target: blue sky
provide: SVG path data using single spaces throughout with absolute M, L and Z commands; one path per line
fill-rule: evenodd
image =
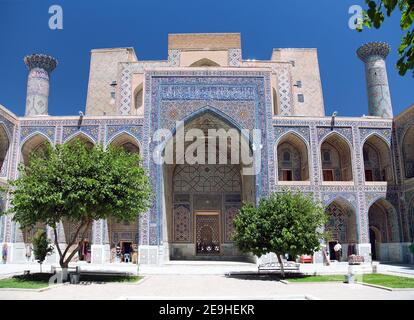
M 52 1 L 30 0 L 0 0 L 0 103 L 18 115 L 24 115 L 27 71 L 22 59 L 25 55 L 33 53 L 46 53 L 58 58 L 59 64 L 51 77 L 49 115 L 74 115 L 85 108 L 89 68 L 90 50 L 94 48 L 121 47 L 134 47 L 139 60 L 167 59 L 167 33 L 225 32 L 241 32 L 243 59 L 269 59 L 273 48 L 294 47 L 316 47 L 318 51 L 326 114 L 338 110 L 340 116 L 359 116 L 368 112 L 363 63 L 356 57 L 355 52 L 359 45 L 369 41 L 387 41 L 392 49 L 387 61 L 394 114 L 398 114 L 414 102 L 413 78 L 410 73 L 403 77 L 399 76 L 395 66 L 398 56 L 396 51 L 402 34 L 398 15 L 386 21 L 381 30 L 368 30 L 358 33 L 348 28 L 349 13 L 348 8 L 354 4 L 363 4 L 364 0 L 317 0 L 313 1 L 299 0 L 257 0 L 253 1 L 237 0 L 174 0 L 170 1 L 162 0 L 143 1 L 139 0 L 95 0 L 56 0 Z M 49 6 L 54 4 L 62 5 L 63 11 L 63 30 L 49 30 Z

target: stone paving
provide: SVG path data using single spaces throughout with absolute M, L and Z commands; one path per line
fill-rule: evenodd
M 414 300 L 414 290 L 390 291 L 357 284 L 331 283 L 295 283 L 285 284 L 266 276 L 253 276 L 257 269 L 255 264 L 231 262 L 207 262 L 181 261 L 171 262 L 164 266 L 140 266 L 139 274 L 144 274 L 144 279 L 136 284 L 123 284 L 109 283 L 105 284 L 87 283 L 76 285 L 65 285 L 52 288 L 42 292 L 0 289 L 0 300 L 9 299 L 151 299 L 405 299 Z M 301 271 L 306 273 L 329 274 L 346 274 L 349 266 L 345 263 L 336 263 L 328 267 L 321 265 L 313 264 L 301 265 Z M 91 271 L 98 271 L 125 272 L 137 274 L 138 269 L 136 265 L 129 264 L 89 265 L 82 264 L 81 269 Z M 0 266 L 0 277 L 9 277 L 14 274 L 20 274 L 25 270 L 29 269 L 33 272 L 39 272 L 39 264 L 26 264 L 14 265 L 6 264 Z M 380 264 L 377 272 L 414 277 L 414 265 L 394 265 Z M 50 271 L 50 265 L 43 265 L 43 271 Z M 370 264 L 364 266 L 365 272 L 370 272 Z M 229 272 L 233 272 L 233 276 L 223 276 Z
M 81 300 L 86 299 L 136 299 L 140 300 L 147 299 L 252 299 L 278 299 L 358 299 L 414 299 L 414 290 L 406 291 L 391 291 L 355 284 L 333 283 L 319 283 L 285 284 L 267 277 L 263 279 L 253 279 L 249 277 L 230 277 L 210 275 L 176 276 L 167 275 L 146 276 L 139 284 L 93 284 L 65 285 L 41 292 L 20 291 L 0 289 L 0 300 L 11 299 L 40 299 L 44 300 L 67 299 Z

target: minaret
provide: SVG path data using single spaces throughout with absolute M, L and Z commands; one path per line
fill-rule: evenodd
M 24 58 L 25 63 L 29 69 L 29 72 L 27 84 L 27 88 L 26 107 L 25 116 L 46 115 L 48 114 L 49 79 L 51 73 L 55 68 L 57 64 L 57 60 L 50 56 L 42 54 L 32 54 Z
M 387 43 L 377 42 L 371 42 L 360 47 L 357 51 L 357 55 L 365 64 L 365 69 L 369 109 L 368 114 L 371 116 L 377 116 L 385 118 L 392 118 L 393 114 L 390 94 L 387 75 L 385 59 L 389 52 L 390 47 Z

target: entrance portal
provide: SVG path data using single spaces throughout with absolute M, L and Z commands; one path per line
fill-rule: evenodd
M 230 124 L 210 113 L 204 113 L 184 125 L 183 135 L 187 134 L 192 129 L 198 130 L 198 135 L 203 137 L 194 149 L 195 142 L 186 140 L 182 147 L 176 135 L 170 140 L 165 148 L 165 153 L 173 154 L 173 163 L 164 163 L 163 168 L 164 197 L 166 220 L 166 231 L 168 238 L 170 259 L 178 260 L 185 259 L 245 260 L 245 255 L 239 252 L 233 242 L 234 219 L 240 209 L 242 202 L 255 202 L 255 178 L 251 175 L 243 175 L 243 165 L 232 158 L 241 159 L 241 152 L 247 151 L 251 157 L 251 151 L 248 144 L 233 148 L 233 140 L 229 137 L 223 139 L 224 133 L 220 135 L 212 135 L 219 130 L 226 132 L 232 128 Z M 188 154 L 197 157 L 197 161 L 187 161 Z

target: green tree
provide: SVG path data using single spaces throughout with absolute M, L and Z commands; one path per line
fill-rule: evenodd
M 385 16 L 390 17 L 393 12 L 398 8 L 401 13 L 400 24 L 401 29 L 406 32 L 401 41 L 398 51 L 400 57 L 397 62 L 397 66 L 400 75 L 405 75 L 408 70 L 413 70 L 413 77 L 414 75 L 414 31 L 413 27 L 414 13 L 414 0 L 379 0 L 375 1 L 369 0 L 364 0 L 368 7 L 363 13 L 363 22 L 357 30 L 362 31 L 363 27 L 374 28 L 379 29 L 384 21 L 385 20 Z
M 42 230 L 38 230 L 34 236 L 33 239 L 33 251 L 35 259 L 37 260 L 40 265 L 40 272 L 42 272 L 42 264 L 46 258 L 46 256 L 51 254 L 52 253 L 54 249 L 52 245 L 51 246 L 50 241 L 47 237 L 46 232 Z
M 137 218 L 139 214 L 147 211 L 151 204 L 152 194 L 148 177 L 143 169 L 139 155 L 124 150 L 111 147 L 105 149 L 101 146 L 89 147 L 79 140 L 72 143 L 54 146 L 48 145 L 43 154 L 31 154 L 28 167 L 20 166 L 20 177 L 16 180 L 10 182 L 11 206 L 10 212 L 23 229 L 41 222 L 53 229 L 55 246 L 60 257 L 59 261 L 62 268 L 67 268 L 70 261 L 80 248 L 81 244 L 78 239 L 84 240 L 90 227 L 94 220 L 114 218 L 119 221 L 131 221 Z M 78 226 L 71 239 L 69 239 L 65 249 L 61 248 L 58 241 L 58 225 L 63 221 L 74 223 Z M 69 250 L 75 243 L 78 247 L 70 253 Z
M 242 252 L 250 252 L 259 257 L 267 253 L 274 252 L 277 256 L 279 262 L 281 266 L 281 271 L 283 278 L 285 275 L 281 255 L 288 253 L 294 256 L 302 254 L 312 254 L 320 248 L 320 240 L 324 238 L 324 234 L 321 230 L 327 221 L 327 215 L 323 206 L 319 203 L 314 201 L 310 196 L 306 196 L 299 192 L 295 193 L 288 191 L 287 192 L 275 193 L 271 194 L 268 199 L 261 199 L 257 207 L 250 203 L 244 204 L 235 219 L 235 231 L 233 235 L 233 240 Z

